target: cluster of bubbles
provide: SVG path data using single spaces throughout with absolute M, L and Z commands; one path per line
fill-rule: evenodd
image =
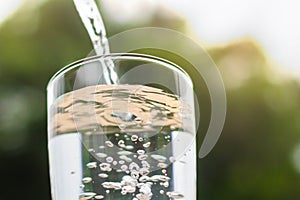
M 153 196 L 153 188 L 158 185 L 160 187 L 159 194 L 164 195 L 171 199 L 183 199 L 184 195 L 174 191 L 165 191 L 169 189 L 171 179 L 168 175 L 168 163 L 172 163 L 176 160 L 172 157 L 167 158 L 166 156 L 155 154 L 148 155 L 145 150 L 151 147 L 151 142 L 145 140 L 137 135 L 132 135 L 130 138 L 131 142 L 140 142 L 143 149 L 136 150 L 135 153 L 128 151 L 128 145 L 126 145 L 124 140 L 118 140 L 117 145 L 121 148 L 117 153 L 119 159 L 115 159 L 111 156 L 102 152 L 95 153 L 96 157 L 102 161 L 101 163 L 95 162 L 90 162 L 85 165 L 90 170 L 100 169 L 101 172 L 97 176 L 104 181 L 99 187 L 102 187 L 106 194 L 98 194 L 94 192 L 83 192 L 79 198 L 80 200 L 99 199 L 103 199 L 113 191 L 119 191 L 121 195 L 125 195 L 132 194 L 132 200 L 150 200 Z M 110 176 L 109 173 L 113 171 L 114 170 L 121 175 L 120 181 L 105 181 Z M 89 177 L 83 177 L 81 188 L 83 189 L 86 185 L 94 182 L 93 178 Z M 100 145 L 98 149 L 111 148 L 115 146 L 115 144 L 108 140 L 105 143 L 106 147 Z M 155 162 L 159 169 L 156 174 L 151 173 L 151 164 Z M 94 149 L 89 149 L 89 152 L 94 152 Z

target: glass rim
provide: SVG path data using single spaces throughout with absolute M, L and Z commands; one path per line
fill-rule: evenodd
M 166 59 L 159 57 L 151 55 L 146 54 L 134 53 L 111 53 L 109 54 L 99 55 L 87 57 L 73 62 L 65 66 L 58 71 L 52 76 L 47 85 L 47 90 L 49 89 L 51 84 L 58 78 L 63 74 L 83 64 L 96 61 L 98 59 L 110 57 L 114 57 L 116 58 L 120 57 L 125 59 L 128 58 L 135 58 L 146 61 L 154 61 L 163 63 L 173 67 L 176 71 L 177 70 L 185 75 L 190 80 L 192 85 L 192 80 L 188 73 L 178 65 Z

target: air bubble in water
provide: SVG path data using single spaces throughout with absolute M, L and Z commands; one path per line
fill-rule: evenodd
M 132 162 L 131 164 L 130 162 L 129 169 L 131 171 L 138 171 L 140 168 L 138 164 L 134 162 Z
M 108 175 L 104 173 L 100 173 L 98 176 L 101 178 L 108 178 Z
M 152 196 L 152 192 L 151 194 L 144 194 L 140 193 L 136 195 L 139 200 L 150 200 Z
M 96 156 L 100 158 L 104 158 L 107 157 L 107 154 L 103 153 L 96 153 Z
M 144 194 L 150 194 L 151 192 L 151 188 L 149 184 L 143 184 L 139 191 Z
M 87 163 L 86 166 L 90 169 L 96 168 L 97 167 L 97 163 L 95 162 L 89 162 L 91 163 Z
M 126 165 L 122 165 L 121 168 L 122 171 L 126 171 L 128 168 L 128 166 Z
M 123 191 L 124 195 L 128 193 L 134 193 L 136 191 L 136 187 L 134 187 L 130 185 L 126 186 L 123 186 L 122 189 L 122 193 Z
M 145 168 L 149 169 L 150 168 L 150 164 L 146 161 L 141 161 L 142 167 Z
M 79 199 L 82 200 L 87 200 L 92 199 L 95 195 L 96 197 L 96 193 L 90 192 L 87 192 L 80 194 Z
M 145 176 L 149 174 L 150 173 L 149 169 L 145 168 L 141 168 L 139 171 L 139 173 L 143 176 Z
M 152 142 L 148 142 L 142 145 L 144 146 L 142 147 L 146 148 L 150 147 L 151 143 Z
M 137 150 L 137 152 L 140 156 L 141 155 L 145 154 L 145 151 L 143 150 Z
M 136 135 L 132 135 L 131 138 L 132 141 L 137 141 L 139 137 Z
M 97 199 L 104 199 L 104 196 L 102 195 L 98 195 L 93 198 Z
M 162 184 L 165 188 L 169 187 L 169 182 L 165 181 L 167 182 L 165 182 Z
M 88 149 L 88 152 L 95 152 L 95 150 L 91 148 L 92 149 Z
M 125 142 L 122 140 L 121 139 L 118 143 L 119 146 L 123 148 L 124 146 L 125 148 Z
M 120 156 L 120 160 L 121 159 L 127 162 L 132 162 L 132 159 L 126 156 Z
M 107 189 L 111 189 L 118 190 L 122 189 L 122 184 L 118 182 L 104 182 L 103 184 L 102 182 L 102 186 Z
M 106 141 L 105 144 L 109 147 L 113 147 L 115 145 L 110 141 Z
M 160 181 L 161 181 L 165 182 L 170 180 L 170 178 L 166 176 L 162 175 L 152 175 L 154 176 L 150 177 L 151 181 L 155 182 Z
M 169 166 L 165 163 L 159 163 L 158 162 L 157 167 L 162 168 L 167 168 Z
M 119 160 L 119 164 L 123 165 L 125 162 L 124 160 Z
M 135 170 L 132 170 L 131 173 L 131 177 L 135 179 L 138 179 L 139 177 L 139 172 Z
M 146 182 L 150 180 L 150 177 L 146 176 L 142 176 L 139 178 L 139 182 L 143 182 L 141 183 Z
M 130 176 L 126 175 L 122 177 L 122 179 L 121 183 L 124 185 L 128 185 L 135 186 L 135 188 L 137 184 L 137 180 L 134 179 Z
M 91 182 L 92 180 L 92 178 L 90 177 L 86 177 L 82 179 L 82 182 L 86 184 Z
M 122 195 L 126 195 L 128 193 L 124 190 L 122 190 L 121 193 Z
M 168 192 L 166 193 L 169 198 L 180 199 L 184 198 L 184 195 L 181 194 L 177 192 Z
M 128 156 L 132 154 L 132 152 L 126 151 L 120 151 L 116 154 L 123 156 L 122 155 L 124 156 Z
M 112 157 L 108 157 L 107 156 L 106 161 L 109 163 L 113 162 L 113 158 Z
M 131 145 L 127 145 L 126 147 L 125 145 L 125 149 L 129 150 L 133 150 L 134 148 L 135 147 Z
M 148 156 L 149 155 L 143 154 L 145 155 L 139 155 L 138 158 L 140 160 L 146 160 Z
M 99 165 L 101 170 L 104 171 L 111 171 L 112 169 L 111 170 L 111 165 L 107 163 L 102 163 Z
M 151 155 L 151 157 L 159 162 L 164 162 L 168 159 L 167 158 L 161 155 L 160 155 L 155 154 Z

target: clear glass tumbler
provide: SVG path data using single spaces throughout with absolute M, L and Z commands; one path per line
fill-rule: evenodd
M 121 199 L 140 200 L 152 200 L 177 199 L 196 200 L 196 167 L 195 124 L 193 86 L 190 78 L 181 68 L 170 62 L 160 58 L 139 54 L 112 54 L 108 55 L 91 57 L 76 62 L 60 70 L 50 81 L 48 87 L 48 139 L 51 183 L 53 200 L 83 200 L 96 199 L 117 200 Z M 117 82 L 113 84 L 106 84 L 109 71 L 104 63 L 113 63 L 114 71 Z

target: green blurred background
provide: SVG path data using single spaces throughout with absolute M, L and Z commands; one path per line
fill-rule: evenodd
M 298 79 L 277 69 L 274 63 L 270 60 L 257 42 L 250 38 L 213 46 L 205 46 L 207 50 L 219 68 L 225 83 L 228 103 L 227 118 L 221 138 L 212 152 L 198 163 L 198 199 L 212 200 L 231 199 L 283 200 L 300 198 L 300 122 L 300 85 Z M 50 184 L 48 172 L 47 141 L 46 94 L 46 86 L 48 81 L 53 74 L 67 64 L 84 57 L 91 51 L 90 42 L 73 5 L 71 0 L 50 0 L 41 2 L 31 1 L 24 5 L 13 15 L 0 25 L 0 154 L 1 200 L 12 199 L 50 200 Z M 109 36 L 134 27 L 152 26 L 170 28 L 186 34 L 193 34 L 193 30 L 188 24 L 183 17 L 167 10 L 157 7 L 149 18 L 141 23 L 117 23 L 103 10 L 104 19 L 106 23 Z M 201 77 L 192 76 L 197 87 L 198 97 L 200 103 L 201 115 L 198 143 L 201 144 L 208 125 L 210 114 L 210 105 L 208 93 Z M 191 70 L 185 60 L 169 53 L 148 49 L 144 52 L 164 57 L 177 63 L 184 67 L 187 71 Z

